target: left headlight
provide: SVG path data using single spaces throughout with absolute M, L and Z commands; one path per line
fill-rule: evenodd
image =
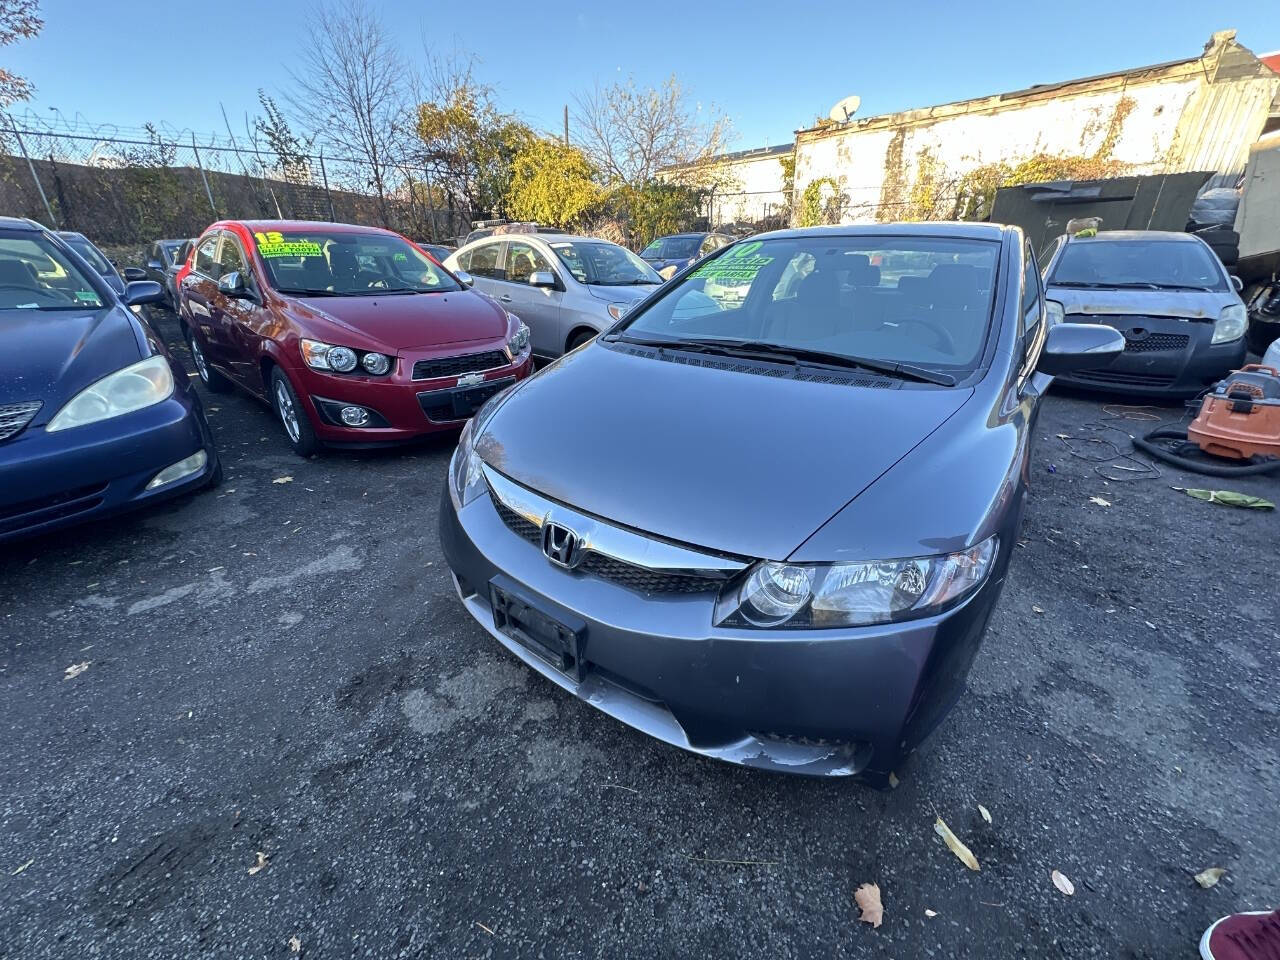
M 757 565 L 738 588 L 722 598 L 717 620 L 719 624 L 759 627 L 815 628 L 860 626 L 911 619 L 936 613 L 960 601 L 978 588 L 987 577 L 998 552 L 998 539 L 994 536 L 966 550 L 942 556 L 828 565 L 810 565 L 764 562 Z
M 167 359 L 161 355 L 156 355 L 110 374 L 84 389 L 63 406 L 47 425 L 46 430 L 52 432 L 89 424 L 122 415 L 162 402 L 172 395 L 174 388 L 174 379 Z
M 1239 303 L 1229 305 L 1223 308 L 1218 319 L 1215 323 L 1211 340 L 1211 344 L 1217 344 L 1236 340 L 1244 335 L 1248 323 L 1247 310 L 1243 304 Z

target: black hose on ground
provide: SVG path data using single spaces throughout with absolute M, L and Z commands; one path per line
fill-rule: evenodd
M 1250 461 L 1236 465 L 1209 463 L 1202 459 L 1187 456 L 1154 442 L 1160 440 L 1180 441 L 1179 448 L 1199 451 L 1199 447 L 1189 440 L 1187 430 L 1178 426 L 1153 430 L 1142 437 L 1132 437 L 1133 446 L 1149 455 L 1188 471 L 1210 476 L 1226 478 L 1265 474 L 1280 471 L 1280 459 L 1253 457 Z

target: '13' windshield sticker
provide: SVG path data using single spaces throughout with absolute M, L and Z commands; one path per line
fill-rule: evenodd
M 322 250 L 319 243 L 307 240 L 286 240 L 279 231 L 267 231 L 265 232 L 255 232 L 254 236 L 259 254 L 264 258 L 281 257 L 301 257 L 322 256 Z
M 81 290 L 76 292 L 75 296 L 77 301 L 87 303 L 96 306 L 101 306 L 101 301 L 98 295 L 92 291 Z
M 762 256 L 758 252 L 763 243 L 757 241 L 732 248 L 724 255 L 694 270 L 690 276 L 706 278 L 724 286 L 737 286 L 750 284 L 762 268 L 772 262 L 774 258 Z

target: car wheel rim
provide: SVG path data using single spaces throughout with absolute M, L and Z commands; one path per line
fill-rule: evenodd
M 282 422 L 291 440 L 296 443 L 300 440 L 300 427 L 295 407 L 286 387 L 281 381 L 276 384 L 276 400 L 278 412 Z
M 196 341 L 192 337 L 190 344 L 194 362 L 201 380 L 207 384 L 210 378 L 209 372 L 201 350 Z

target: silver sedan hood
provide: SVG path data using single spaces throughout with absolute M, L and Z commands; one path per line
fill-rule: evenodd
M 877 387 L 755 375 L 703 357 L 691 364 L 628 354 L 597 343 L 566 356 L 518 388 L 487 423 L 476 447 L 489 466 L 547 497 L 615 523 L 691 545 L 744 557 L 783 559 L 958 410 L 973 393 L 972 388 L 916 388 L 885 379 Z

